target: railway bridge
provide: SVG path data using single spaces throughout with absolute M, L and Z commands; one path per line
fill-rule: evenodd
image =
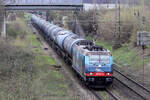
M 42 10 L 42 11 L 55 10 L 82 10 L 83 8 L 83 1 L 81 0 L 5 0 L 3 1 L 4 11 L 5 9 L 4 14 L 2 28 L 1 36 L 5 38 L 6 36 L 6 11 L 16 11 L 20 10 L 25 11 L 30 11 L 37 10 L 35 11 L 39 10 L 37 11 Z

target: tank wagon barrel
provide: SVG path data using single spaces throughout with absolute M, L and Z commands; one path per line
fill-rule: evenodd
M 31 20 L 32 24 L 38 28 L 41 32 L 42 36 L 46 39 L 48 43 L 52 45 L 52 46 L 56 51 L 56 52 L 64 58 L 66 62 L 71 64 L 73 65 L 71 67 L 75 70 L 77 74 L 79 74 L 82 79 L 89 85 L 94 85 L 94 87 L 98 87 L 102 85 L 111 84 L 113 80 L 113 58 L 109 50 L 105 49 L 104 48 L 100 46 L 96 46 L 93 42 L 80 37 L 78 35 L 71 32 L 65 29 L 58 26 L 52 24 L 34 15 L 32 15 Z
M 64 50 L 71 56 L 72 56 L 72 49 L 73 45 L 81 41 L 81 40 L 85 40 L 79 37 L 75 34 L 69 31 L 57 26 L 50 23 L 34 15 L 32 15 L 31 20 L 31 21 L 39 27 L 44 33 L 48 38 L 52 40 L 60 46 L 58 47 L 62 47 L 60 48 Z

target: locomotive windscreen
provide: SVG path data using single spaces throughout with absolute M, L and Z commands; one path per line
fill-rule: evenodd
M 110 62 L 110 56 L 108 55 L 89 55 L 89 63 L 94 64 L 100 63 L 103 64 L 109 64 Z

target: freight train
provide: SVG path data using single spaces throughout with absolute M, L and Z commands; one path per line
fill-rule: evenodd
M 101 46 L 99 46 L 95 45 L 92 41 L 84 39 L 84 38 L 78 36 L 78 35 L 71 32 L 65 29 L 50 23 L 46 21 L 41 18 L 34 15 L 32 15 L 31 18 L 32 25 L 41 31 L 40 33 L 44 38 L 55 50 L 65 61 L 66 62 L 70 64 L 70 68 L 71 66 L 74 70 L 87 85 L 97 87 L 105 86 L 113 83 L 113 57 L 110 52 L 109 50 L 105 49 Z

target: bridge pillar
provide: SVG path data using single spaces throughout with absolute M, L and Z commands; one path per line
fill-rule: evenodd
M 6 12 L 4 10 L 3 20 L 2 25 L 2 29 L 1 36 L 2 38 L 6 38 Z

